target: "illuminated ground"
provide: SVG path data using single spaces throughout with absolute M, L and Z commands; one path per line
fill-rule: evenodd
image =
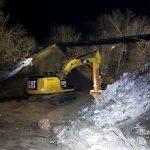
M 78 112 L 80 109 L 82 107 L 89 102 L 92 98 L 92 97 L 86 94 L 81 94 L 77 99 L 73 101 L 66 105 L 60 106 L 58 106 L 50 105 L 48 101 L 37 100 L 28 101 L 24 99 L 24 100 L 19 101 L 13 100 L 1 103 L 0 104 L 0 150 L 33 150 L 54 150 L 59 148 L 64 150 L 67 148 L 56 146 L 56 143 L 55 136 L 51 131 L 43 131 L 39 129 L 38 125 L 38 121 L 43 118 L 45 118 L 50 119 L 52 128 L 59 125 L 66 125 L 66 122 L 61 120 L 63 119 L 67 120 L 70 118 L 74 118 L 78 116 Z

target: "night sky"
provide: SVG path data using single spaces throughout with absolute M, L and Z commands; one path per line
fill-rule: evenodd
M 48 39 L 50 33 L 50 29 L 51 25 L 56 24 L 69 24 L 75 26 L 79 31 L 82 27 L 82 24 L 90 19 L 94 19 L 97 16 L 103 13 L 108 13 L 112 11 L 114 9 L 118 8 L 124 11 L 128 8 L 132 9 L 134 12 L 150 16 L 150 4 L 147 2 L 150 0 L 95 0 L 90 0 L 92 1 L 84 0 L 50 0 L 6 0 L 4 9 L 5 13 L 5 14 L 9 14 L 11 19 L 10 24 L 14 24 L 18 22 L 22 24 L 23 24 L 24 28 L 26 28 L 29 34 L 33 36 L 40 42 L 46 41 L 46 39 Z

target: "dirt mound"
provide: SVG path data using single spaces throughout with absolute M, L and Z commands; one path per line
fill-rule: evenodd
M 64 54 L 61 50 L 57 45 L 54 45 L 50 46 L 42 50 L 33 57 L 33 67 L 35 72 L 38 73 L 42 74 L 44 72 L 52 72 L 56 71 L 56 70 L 61 68 L 64 63 L 62 62 L 64 62 L 66 58 Z
M 73 69 L 69 75 L 69 77 L 71 80 L 73 84 L 75 90 L 77 91 L 84 92 L 88 92 L 93 88 L 92 69 L 89 65 L 83 65 L 85 66 L 81 66 L 75 69 Z

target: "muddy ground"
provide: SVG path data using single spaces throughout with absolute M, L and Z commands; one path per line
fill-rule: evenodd
M 85 94 L 81 93 L 79 94 L 78 94 L 77 98 L 64 105 L 58 106 L 50 104 L 49 101 L 45 100 L 35 99 L 34 100 L 28 99 L 12 99 L 8 101 L 6 101 L 0 102 L 0 150 L 67 150 L 67 148 L 62 145 L 57 145 L 57 143 L 56 134 L 53 132 L 55 127 L 62 127 L 67 124 L 68 119 L 73 119 L 77 117 L 79 117 L 79 112 L 82 107 L 89 103 L 90 103 L 93 98 L 88 94 Z M 44 118 L 49 119 L 50 121 L 50 129 L 47 131 L 41 130 L 38 125 L 38 121 Z

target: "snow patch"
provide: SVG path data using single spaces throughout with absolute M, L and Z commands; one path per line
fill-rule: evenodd
M 70 125 L 65 128 L 62 133 L 58 135 L 58 142 L 68 146 L 70 150 L 80 150 L 78 149 L 85 150 L 146 150 L 150 149 L 147 143 L 147 141 L 144 137 L 145 134 L 150 136 L 149 131 L 137 124 L 137 125 L 134 129 L 138 136 L 126 135 L 123 134 L 122 129 L 123 125 L 127 125 L 126 126 L 139 118 L 150 110 L 150 64 L 148 64 L 143 69 L 130 73 L 125 73 L 118 81 L 113 84 L 108 86 L 106 90 L 100 95 L 98 97 L 100 101 L 99 105 L 94 104 L 89 106 L 82 109 L 81 113 L 84 120 L 71 121 Z
M 12 70 L 2 71 L 0 71 L 0 81 L 6 80 L 7 79 L 15 75 L 20 71 L 26 67 L 30 65 L 32 65 L 32 59 L 34 58 L 28 58 L 23 61 L 21 61 L 15 66 L 14 66 Z
M 93 105 L 93 106 L 88 107 L 82 111 L 83 117 L 89 120 L 94 122 L 98 127 L 102 127 L 106 124 L 119 126 L 127 121 L 135 119 L 146 112 L 149 111 L 150 107 L 150 71 L 146 73 L 142 75 L 141 76 L 138 72 L 125 74 L 120 78 L 120 80 L 111 85 L 109 85 L 105 91 L 100 95 L 99 96 L 100 104 L 97 106 Z

